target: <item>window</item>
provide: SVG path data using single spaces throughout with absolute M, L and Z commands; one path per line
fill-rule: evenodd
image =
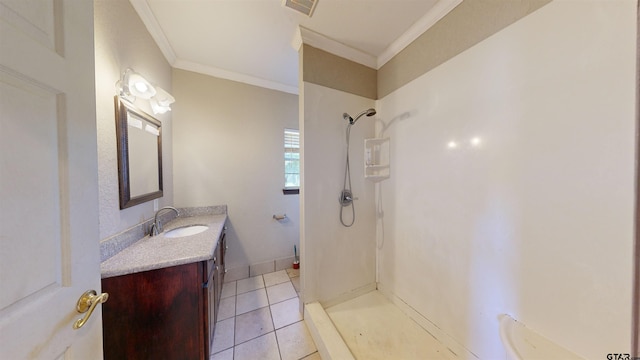
M 300 178 L 300 150 L 299 131 L 294 129 L 284 129 L 284 165 L 285 173 L 284 171 L 285 183 L 283 193 L 286 194 L 299 194 Z

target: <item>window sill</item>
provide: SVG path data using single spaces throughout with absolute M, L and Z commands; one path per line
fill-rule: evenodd
M 283 190 L 283 194 L 286 195 L 295 195 L 299 194 L 299 189 L 289 188 L 284 188 Z

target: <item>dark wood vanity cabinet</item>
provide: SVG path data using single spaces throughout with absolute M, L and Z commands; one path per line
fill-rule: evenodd
M 209 260 L 102 279 L 102 291 L 110 294 L 109 301 L 102 305 L 103 325 L 104 359 L 209 359 L 224 275 L 224 259 L 226 247 L 226 238 L 223 230 L 213 258 Z
M 208 344 L 207 349 L 211 349 L 215 327 L 218 317 L 218 312 L 225 272 L 226 272 L 224 259 L 226 254 L 226 234 L 223 232 L 219 240 L 213 259 L 207 261 L 207 267 L 208 275 L 207 280 L 204 285 L 205 290 L 208 294 L 207 299 L 208 302 L 204 306 L 208 308 L 208 330 L 207 334 Z

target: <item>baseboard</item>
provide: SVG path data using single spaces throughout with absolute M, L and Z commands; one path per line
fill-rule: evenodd
M 295 259 L 292 255 L 289 257 L 285 257 L 254 264 L 241 266 L 236 266 L 232 268 L 228 268 L 225 277 L 225 282 L 235 281 L 276 271 L 284 270 L 292 267 Z
M 330 300 L 320 301 L 320 303 L 325 309 L 338 304 L 355 298 L 359 296 L 363 295 L 376 289 L 377 287 L 375 283 L 371 283 L 361 287 L 340 295 Z

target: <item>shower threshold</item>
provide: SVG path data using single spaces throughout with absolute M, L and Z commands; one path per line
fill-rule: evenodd
M 419 325 L 404 313 L 379 292 L 375 290 L 355 298 L 324 309 L 319 303 L 306 304 L 305 309 L 305 320 L 323 359 L 443 359 L 452 360 L 461 358 Z

